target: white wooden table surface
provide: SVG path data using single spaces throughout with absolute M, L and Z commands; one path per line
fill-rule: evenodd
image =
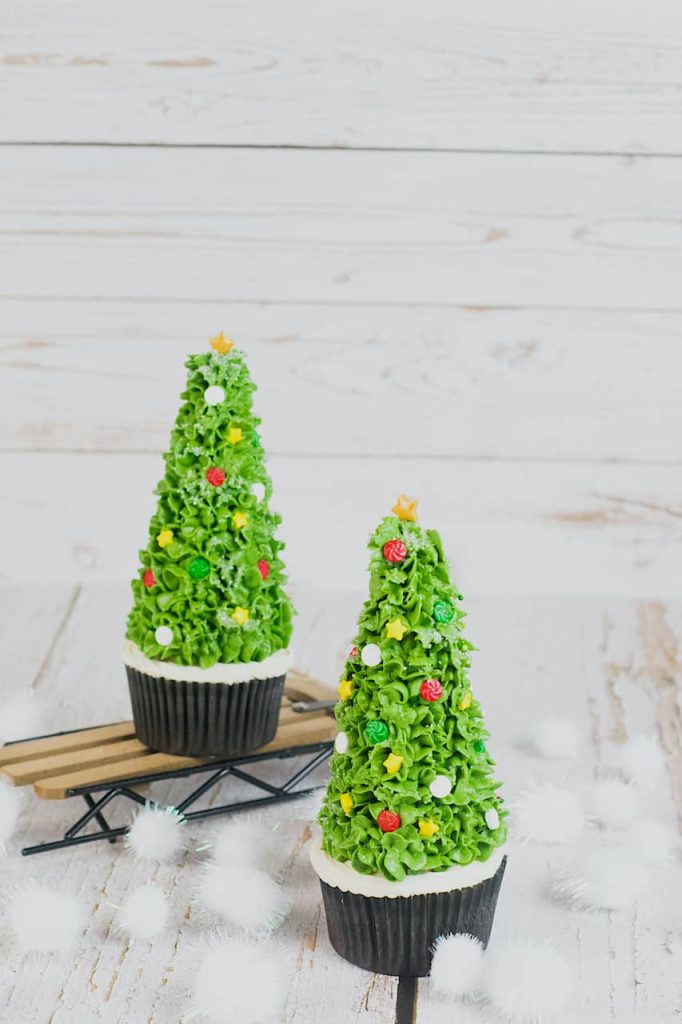
M 676 828 L 682 823 L 682 726 L 679 689 L 682 604 L 641 601 L 497 596 L 470 598 L 469 634 L 479 647 L 474 670 L 474 689 L 483 702 L 507 798 L 512 800 L 529 782 L 553 779 L 582 792 L 608 763 L 613 745 L 640 733 L 657 733 L 665 750 L 667 773 L 664 785 L 651 797 L 650 814 Z M 189 851 L 178 864 L 159 867 L 138 862 L 124 849 L 103 844 L 21 859 L 18 846 L 57 834 L 74 816 L 63 802 L 43 802 L 29 796 L 18 835 L 0 864 L 2 889 L 33 876 L 82 896 L 89 910 L 87 931 L 76 957 L 17 958 L 5 927 L 1 934 L 0 1019 L 28 1024 L 70 1024 L 93 1020 L 114 1024 L 177 1024 L 191 1009 L 191 976 L 209 923 L 190 902 L 201 854 L 195 851 L 213 827 L 204 822 L 188 828 Z M 678 914 L 682 892 L 682 864 L 658 873 L 633 909 L 616 913 L 568 910 L 548 897 L 547 886 L 562 856 L 548 847 L 524 846 L 512 849 L 494 930 L 494 942 L 519 933 L 553 940 L 568 957 L 576 976 L 575 995 L 559 1024 L 669 1024 L 682 1014 L 682 931 Z M 117 652 L 128 600 L 124 587 L 64 588 L 7 588 L 0 590 L 0 637 L 3 653 L 2 693 L 28 686 L 51 707 L 50 718 L 56 730 L 112 720 L 128 714 L 125 676 Z M 291 965 L 284 1022 L 315 1024 L 323 1010 L 329 1024 L 360 1020 L 369 1024 L 393 1024 L 397 981 L 354 969 L 330 950 L 317 882 L 307 865 L 310 826 L 294 817 L 282 833 L 286 883 L 295 893 L 294 911 L 272 941 Z M 331 680 L 336 677 L 357 613 L 359 596 L 299 595 L 298 664 Z M 160 940 L 130 945 L 112 929 L 115 905 L 133 885 L 152 878 L 162 884 L 172 899 L 172 925 Z M 527 751 L 528 728 L 536 715 L 569 717 L 581 733 L 581 754 L 575 763 L 540 762 Z M 490 1010 L 455 1008 L 436 1000 L 425 980 L 419 984 L 416 1024 L 482 1024 L 491 1020 Z M 265 820 L 291 819 L 289 810 L 269 809 Z M 180 799 L 181 783 L 167 784 L 166 800 Z M 597 846 L 604 838 L 595 830 L 585 842 Z

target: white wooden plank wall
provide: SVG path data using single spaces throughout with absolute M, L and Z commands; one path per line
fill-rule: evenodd
M 229 2 L 117 4 L 7 0 L 0 50 L 0 496 L 8 533 L 42 541 L 8 546 L 0 565 L 2 579 L 124 580 L 134 565 L 182 379 L 182 358 L 221 326 L 244 342 L 260 389 L 259 399 L 295 585 L 324 589 L 331 581 L 319 553 L 329 536 L 344 547 L 332 579 L 338 588 L 361 588 L 366 534 L 399 489 L 418 492 L 470 590 L 674 595 L 680 592 L 682 385 L 680 381 L 682 196 L 680 154 L 682 12 L 673 3 L 575 4 L 565 10 L 525 0 L 518 5 L 384 4 Z
M 678 5 L 667 1 L 577 0 L 562 6 L 538 0 L 521 0 L 512 6 L 496 0 L 465 4 L 442 0 L 380 0 L 374 3 L 304 0 L 285 5 L 266 0 L 202 0 L 189 6 L 181 0 L 120 0 L 115 4 L 62 0 L 57 11 L 51 0 L 5 0 L 3 7 L 3 50 L 0 98 L 0 137 L 8 141 L 178 143 L 512 150 L 679 153 L 682 18 Z

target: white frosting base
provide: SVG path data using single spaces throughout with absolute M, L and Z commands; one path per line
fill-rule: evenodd
M 147 675 L 180 682 L 200 682 L 230 684 L 266 679 L 284 675 L 292 665 L 292 655 L 288 649 L 281 650 L 261 661 L 228 664 L 218 663 L 208 668 L 181 665 L 176 663 L 150 659 L 146 657 L 135 643 L 127 639 L 124 644 L 123 659 L 125 664 Z
M 323 882 L 347 892 L 369 897 L 406 897 L 422 894 L 446 892 L 473 886 L 493 876 L 499 868 L 506 851 L 505 846 L 495 850 L 486 862 L 476 861 L 464 866 L 456 865 L 439 872 L 428 872 L 407 877 L 402 881 L 391 881 L 382 875 L 365 875 L 358 872 L 347 862 L 338 862 L 322 850 L 320 840 L 316 838 L 311 849 L 310 859 L 313 867 Z

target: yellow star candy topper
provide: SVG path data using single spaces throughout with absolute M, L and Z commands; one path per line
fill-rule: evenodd
M 338 689 L 338 692 L 342 700 L 346 700 L 351 697 L 353 690 L 352 680 L 346 679 L 341 679 Z
M 224 332 L 221 331 L 218 335 L 210 339 L 210 345 L 214 350 L 220 354 L 228 354 L 236 343 L 230 339 L 225 337 Z
M 233 445 L 239 443 L 243 438 L 243 433 L 242 428 L 238 427 L 231 427 L 228 432 L 227 439 L 229 443 Z
M 230 617 L 240 625 L 244 625 L 249 619 L 250 615 L 249 610 L 239 606 L 237 606 Z
M 425 819 L 419 819 L 419 832 L 420 836 L 427 838 L 431 837 L 439 831 L 439 827 L 435 822 Z
M 384 761 L 383 764 L 389 774 L 393 774 L 399 771 L 403 763 L 404 759 L 403 757 L 392 752 L 391 752 Z
M 235 512 L 232 518 L 232 522 L 235 529 L 242 529 L 247 526 L 248 521 L 248 517 L 246 513 L 239 511 Z
M 386 637 L 392 639 L 402 640 L 407 630 L 406 626 L 399 618 L 386 623 Z
M 168 546 L 172 541 L 174 537 L 173 531 L 169 529 L 162 529 L 159 533 L 156 538 L 159 547 L 164 548 Z
M 349 814 L 353 807 L 353 800 L 351 795 L 349 792 L 345 792 L 340 795 L 339 799 L 342 809 L 344 813 Z
M 399 519 L 405 521 L 416 522 L 418 518 L 417 513 L 418 500 L 412 500 L 402 493 L 398 498 L 396 503 L 391 510 Z

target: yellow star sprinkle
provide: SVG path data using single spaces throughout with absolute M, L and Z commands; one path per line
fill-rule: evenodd
M 249 610 L 239 606 L 237 606 L 230 617 L 240 625 L 244 625 L 249 620 L 250 614 Z
M 346 700 L 349 699 L 353 691 L 353 687 L 352 680 L 346 679 L 341 679 L 338 689 L 339 694 L 342 700 Z
M 243 433 L 242 428 L 238 427 L 231 427 L 228 432 L 227 439 L 230 444 L 236 444 L 243 439 Z
M 439 827 L 435 822 L 424 819 L 419 819 L 419 832 L 420 836 L 427 838 L 431 837 L 439 831 Z
M 472 701 L 472 696 L 471 691 L 468 691 L 459 703 L 458 706 L 460 710 L 464 710 L 468 709 L 471 705 Z
M 224 332 L 221 331 L 218 335 L 210 339 L 210 345 L 214 350 L 220 354 L 227 354 L 234 346 L 235 342 L 230 339 L 225 337 Z
M 235 512 L 232 518 L 232 522 L 235 529 L 243 529 L 247 525 L 248 521 L 248 515 L 243 512 Z
M 417 513 L 418 500 L 411 500 L 404 494 L 399 496 L 397 501 L 391 510 L 400 520 L 407 521 L 416 522 L 418 518 Z
M 347 792 L 342 793 L 339 798 L 342 809 L 344 813 L 349 814 L 353 807 L 353 800 L 351 794 Z
M 403 763 L 404 758 L 391 752 L 383 763 L 384 766 L 389 774 L 393 774 L 400 770 Z
M 399 619 L 395 619 L 386 624 L 386 634 L 387 638 L 396 639 L 401 641 L 407 630 L 407 628 L 403 622 Z
M 174 532 L 170 529 L 162 529 L 159 533 L 156 538 L 159 547 L 164 548 L 168 546 L 172 541 L 174 537 Z

